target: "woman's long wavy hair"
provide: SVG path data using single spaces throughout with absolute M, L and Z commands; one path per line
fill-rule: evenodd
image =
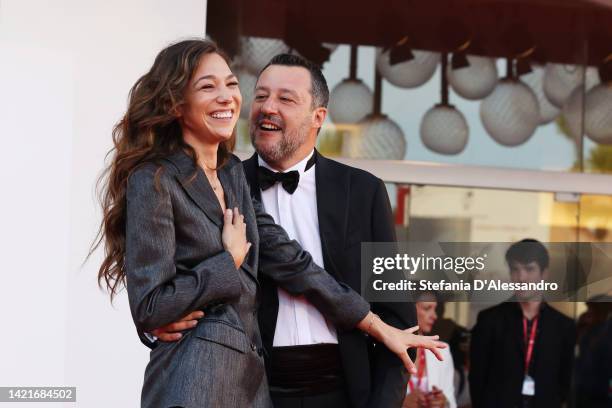
M 202 55 L 216 53 L 223 57 L 229 65 L 229 58 L 214 42 L 202 39 L 193 39 L 179 42 L 166 47 L 157 56 L 149 72 L 142 76 L 130 90 L 127 111 L 114 128 L 112 134 L 114 146 L 108 154 L 112 159 L 98 181 L 99 197 L 103 213 L 103 218 L 97 235 L 91 248 L 90 255 L 104 242 L 104 258 L 98 272 L 98 283 L 101 287 L 105 286 L 110 293 L 111 301 L 125 283 L 124 259 L 125 255 L 126 199 L 127 181 L 133 171 L 139 166 L 145 163 L 157 163 L 161 159 L 181 149 L 185 150 L 197 163 L 196 151 L 183 141 L 181 129 L 176 114 L 177 110 L 184 102 L 184 93 L 189 82 L 196 70 Z M 234 147 L 235 135 L 219 145 L 217 163 L 218 168 L 224 165 Z M 156 176 L 162 169 L 161 165 Z

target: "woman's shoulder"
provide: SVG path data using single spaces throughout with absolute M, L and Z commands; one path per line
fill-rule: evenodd
M 226 162 L 224 166 L 225 167 L 230 171 L 235 172 L 233 171 L 243 172 L 243 167 L 242 162 L 238 156 L 232 153 L 229 153 Z
M 233 153 L 229 153 L 228 158 L 228 164 L 233 165 L 240 164 L 242 163 L 239 157 Z
M 157 186 L 158 189 L 160 185 L 167 186 L 170 181 L 175 170 L 171 164 L 161 161 L 159 162 L 149 162 L 143 163 L 137 166 L 129 173 L 127 182 L 128 188 L 148 186 Z
M 244 171 L 243 164 L 239 157 L 232 153 L 230 153 L 224 166 L 225 169 L 230 173 L 240 178 L 244 178 L 245 176 Z

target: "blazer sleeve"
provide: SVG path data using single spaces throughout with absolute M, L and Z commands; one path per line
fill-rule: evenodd
M 293 295 L 303 295 L 328 319 L 340 330 L 346 330 L 354 328 L 368 313 L 370 309 L 369 304 L 348 286 L 338 282 L 324 270 L 314 263 L 310 254 L 302 249 L 296 241 L 289 238 L 284 229 L 275 223 L 272 217 L 265 212 L 261 203 L 257 199 L 252 198 L 257 224 L 259 236 L 259 272 L 271 279 L 278 286 L 284 289 Z M 251 197 L 247 186 L 246 193 Z
M 371 356 L 372 370 L 372 388 L 368 403 L 368 407 L 397 407 L 401 405 L 405 395 L 406 386 L 409 376 L 401 360 L 382 344 L 377 344 Z M 381 179 L 377 179 L 377 185 L 371 207 L 371 220 L 372 242 L 396 242 L 395 228 L 391 206 L 385 186 Z M 372 304 L 373 310 L 388 324 L 400 329 L 404 329 L 416 325 L 416 313 L 414 303 L 410 302 L 377 302 Z
M 159 178 L 156 182 L 156 167 L 146 166 L 138 169 L 128 178 L 127 196 L 125 259 L 125 268 L 127 289 L 132 316 L 140 336 L 143 340 L 143 334 L 182 318 L 186 314 L 212 303 L 233 301 L 239 297 L 241 288 L 237 270 L 232 257 L 227 251 L 223 251 L 202 261 L 191 269 L 177 268 L 174 259 L 176 247 L 175 226 L 170 188 L 171 180 L 166 170 L 161 171 Z

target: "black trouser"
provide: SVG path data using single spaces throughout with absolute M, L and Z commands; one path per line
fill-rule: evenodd
M 311 396 L 293 397 L 277 396 L 272 392 L 272 399 L 274 408 L 349 408 L 349 403 L 344 389 Z
M 313 345 L 278 347 L 273 348 L 270 357 L 270 389 L 273 402 L 275 408 L 339 408 L 350 407 L 345 391 L 342 367 L 338 344 L 317 344 Z

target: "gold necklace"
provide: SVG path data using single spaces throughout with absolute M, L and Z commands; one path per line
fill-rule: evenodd
M 208 172 L 209 167 L 204 163 L 202 163 L 204 164 L 199 166 L 203 169 L 206 176 L 214 192 L 216 192 L 220 189 L 221 185 L 215 170 L 210 169 L 211 171 L 210 176 Z
M 220 181 L 216 175 L 215 175 L 213 179 L 209 179 L 213 191 L 217 192 L 220 188 L 221 186 Z

